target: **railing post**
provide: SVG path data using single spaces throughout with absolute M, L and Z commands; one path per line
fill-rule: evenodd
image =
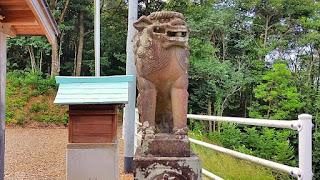
M 313 173 L 312 172 L 312 126 L 313 128 L 312 120 L 312 116 L 308 114 L 302 114 L 298 116 L 299 122 L 299 126 L 300 126 L 298 130 L 299 132 L 299 168 L 301 172 L 298 177 L 299 180 L 312 180 Z
M 138 127 L 137 123 L 139 122 L 139 115 L 136 107 L 135 112 L 135 116 L 134 131 L 134 154 L 136 152 L 137 146 L 138 145 L 137 140 Z
M 122 139 L 124 139 L 125 135 L 125 107 L 123 107 L 123 119 L 122 132 Z

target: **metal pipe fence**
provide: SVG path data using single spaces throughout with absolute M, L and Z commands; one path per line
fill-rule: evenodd
M 298 150 L 299 154 L 299 167 L 293 167 L 271 161 L 249 155 L 211 144 L 189 138 L 191 142 L 223 153 L 231 155 L 238 158 L 246 160 L 265 166 L 285 172 L 301 180 L 312 180 L 313 173 L 312 172 L 312 126 L 313 128 L 312 120 L 312 116 L 308 114 L 302 114 L 298 116 L 298 120 L 276 120 L 256 119 L 246 118 L 228 117 L 214 116 L 198 115 L 188 114 L 186 117 L 199 120 L 214 121 L 225 122 L 250 125 L 263 126 L 282 128 L 287 128 L 297 130 L 299 134 L 299 140 L 298 138 L 299 148 Z M 219 177 L 208 176 L 214 179 L 219 179 Z
M 233 123 L 250 125 L 263 126 L 292 129 L 293 130 L 297 130 L 299 134 L 299 150 L 299 167 L 293 167 L 271 161 L 253 156 L 249 155 L 225 148 L 204 142 L 190 138 L 189 137 L 190 142 L 209 148 L 222 153 L 228 154 L 235 157 L 253 162 L 270 168 L 279 170 L 287 173 L 301 180 L 312 180 L 313 173 L 312 172 L 312 126 L 313 128 L 312 120 L 312 116 L 308 114 L 302 114 L 298 116 L 298 120 L 277 120 L 255 119 L 250 118 L 228 117 L 215 116 L 199 115 L 188 114 L 187 117 L 192 119 L 210 121 L 226 122 Z M 138 127 L 142 125 L 139 121 L 138 117 L 138 111 L 136 110 L 137 116 L 136 114 L 135 129 L 135 150 L 138 146 L 138 141 L 141 141 L 141 132 L 138 132 Z M 213 179 L 222 180 L 222 178 L 202 168 L 202 173 Z

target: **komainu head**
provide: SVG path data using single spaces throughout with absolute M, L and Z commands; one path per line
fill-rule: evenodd
M 150 39 L 148 40 L 155 40 L 160 41 L 165 49 L 174 46 L 188 47 L 188 37 L 190 32 L 189 28 L 184 20 L 184 16 L 180 13 L 176 12 L 165 11 L 161 12 L 153 12 L 148 16 L 144 16 L 140 17 L 138 21 L 134 23 L 134 27 L 138 30 L 139 36 L 146 32 Z M 136 45 L 139 46 L 139 44 Z M 145 42 L 140 42 L 143 43 Z
M 188 71 L 188 62 L 189 52 L 188 39 L 190 31 L 188 26 L 186 23 L 182 14 L 177 12 L 164 11 L 162 12 L 154 12 L 147 16 L 141 16 L 133 25 L 137 31 L 135 35 L 135 44 L 133 50 L 136 56 L 137 73 L 143 76 L 151 73 L 163 68 L 171 61 L 177 58 L 181 66 L 184 71 Z M 145 62 L 142 64 L 140 63 Z

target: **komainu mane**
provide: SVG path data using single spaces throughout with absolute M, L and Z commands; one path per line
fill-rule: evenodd
M 144 127 L 143 132 L 144 138 L 154 138 L 156 133 L 173 133 L 175 138 L 181 139 L 186 138 L 187 132 L 186 122 L 187 122 L 188 80 L 189 63 L 188 61 L 190 53 L 189 54 L 188 37 L 190 32 L 189 28 L 184 20 L 184 16 L 180 13 L 174 12 L 155 12 L 147 16 L 140 17 L 138 21 L 133 24 L 137 30 L 135 37 L 135 42 L 134 49 L 139 93 L 138 100 L 138 104 L 142 122 Z

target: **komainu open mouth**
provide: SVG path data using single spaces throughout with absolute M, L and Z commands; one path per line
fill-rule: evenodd
M 186 37 L 187 33 L 188 32 L 180 31 L 175 32 L 173 31 L 168 31 L 167 34 L 168 37 Z
M 179 30 L 167 30 L 162 27 L 156 26 L 155 26 L 153 30 L 154 33 L 162 34 L 166 34 L 169 37 L 186 37 L 187 35 L 187 31 L 183 29 L 186 29 L 184 28 L 176 28 Z

